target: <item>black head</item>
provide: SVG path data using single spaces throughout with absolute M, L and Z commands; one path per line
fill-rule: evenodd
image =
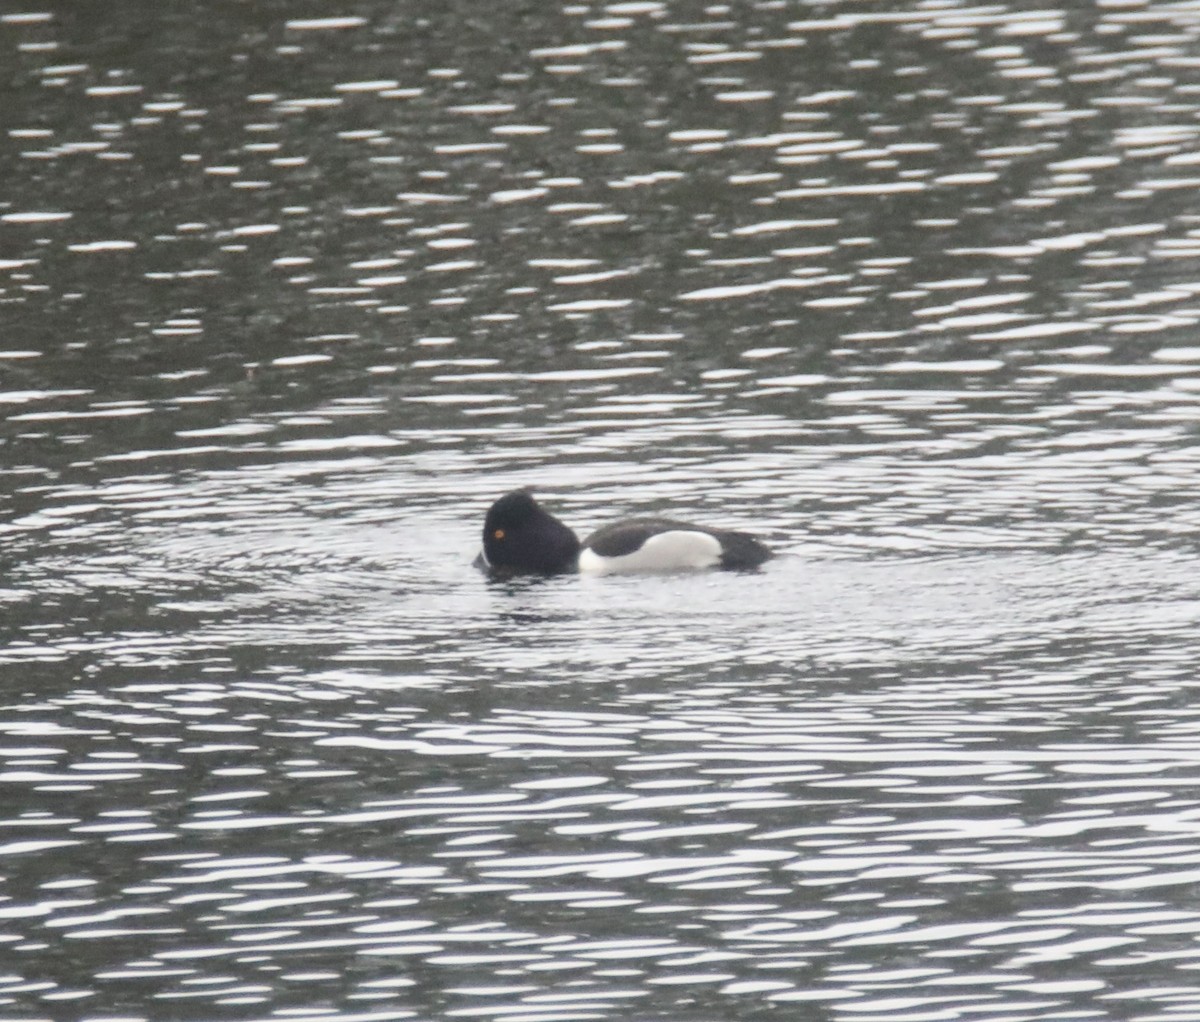
M 571 529 L 540 507 L 529 491 L 519 490 L 509 493 L 497 500 L 488 511 L 483 529 L 483 549 L 488 567 L 494 570 L 515 573 L 556 574 L 575 570 L 580 547 L 577 537 Z

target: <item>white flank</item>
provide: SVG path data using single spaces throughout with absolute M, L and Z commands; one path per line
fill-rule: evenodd
M 677 530 L 659 533 L 651 537 L 636 551 L 617 557 L 603 557 L 586 547 L 579 556 L 579 569 L 581 573 L 592 574 L 636 573 L 660 573 L 710 568 L 720 562 L 721 544 L 715 537 L 699 532 Z

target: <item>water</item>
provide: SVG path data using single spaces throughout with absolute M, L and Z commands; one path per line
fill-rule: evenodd
M 351 0 L 335 9 L 289 4 L 119 5 L 104 16 L 34 6 L 2 12 L 0 279 L 0 1013 L 10 1018 L 668 1020 L 787 1018 L 856 1022 L 1177 1019 L 1200 1012 L 1197 683 L 1200 344 L 1196 6 L 1118 2 L 1078 11 L 1042 5 L 713 4 L 416 5 Z M 581 532 L 625 514 L 672 514 L 757 532 L 781 554 L 755 575 L 489 581 L 470 568 L 489 501 L 522 484 Z

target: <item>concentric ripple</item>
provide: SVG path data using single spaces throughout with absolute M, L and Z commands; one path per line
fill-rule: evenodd
M 1151 1022 L 1200 1016 L 1197 685 L 1200 249 L 1195 13 L 1188 4 L 1117 2 L 1090 7 L 657 2 L 515 6 L 349 2 L 335 9 L 167 4 L 0 12 L 5 184 L 0 213 L 0 1014 L 23 1019 L 427 1020 L 810 1019 L 820 1022 Z M 780 554 L 759 573 L 691 577 L 487 580 L 471 568 L 485 508 L 502 492 L 525 485 L 581 533 L 625 514 L 672 515 L 755 531 Z

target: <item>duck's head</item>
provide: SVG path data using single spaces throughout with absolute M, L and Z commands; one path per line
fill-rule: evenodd
M 544 510 L 527 490 L 516 490 L 498 499 L 487 512 L 483 532 L 483 556 L 488 569 L 505 573 L 556 574 L 576 570 L 580 544 L 574 532 L 555 517 Z

